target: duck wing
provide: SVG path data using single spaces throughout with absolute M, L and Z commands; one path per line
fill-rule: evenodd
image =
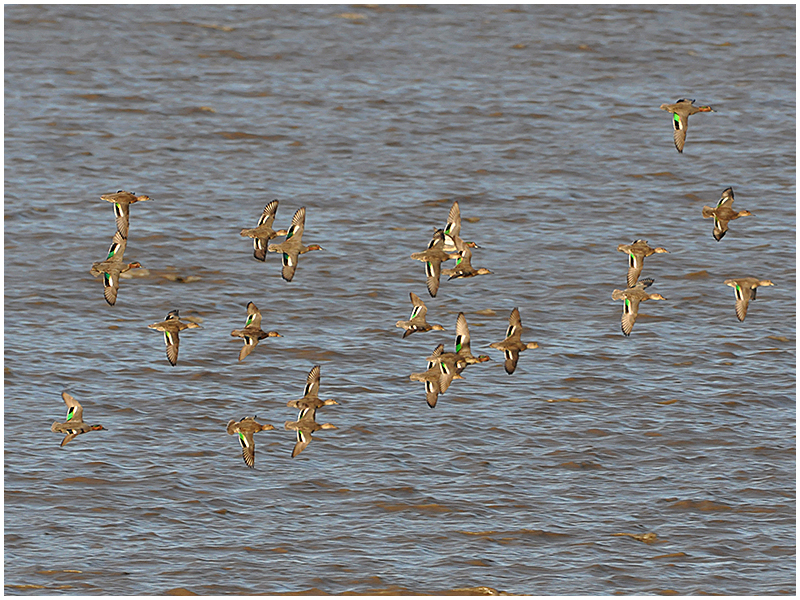
M 259 310 L 253 302 L 248 302 L 246 309 L 248 314 L 245 325 L 245 328 L 252 327 L 259 330 L 261 326 L 262 316 Z
M 503 351 L 505 360 L 504 365 L 505 370 L 509 375 L 513 374 L 516 368 L 518 362 L 519 356 L 519 350 L 512 348 L 504 348 Z
M 117 230 L 123 238 L 127 239 L 129 230 L 129 216 L 130 204 L 127 202 L 115 202 L 113 204 Z
M 164 330 L 164 337 L 166 348 L 166 353 L 168 360 L 172 366 L 176 366 L 178 357 L 179 345 L 179 336 L 178 331 L 174 331 Z
M 106 259 L 106 261 L 117 262 L 121 263 L 126 249 L 127 240 L 118 229 L 113 237 Z
M 295 245 L 294 247 L 282 252 L 282 277 L 286 282 L 291 282 L 296 270 L 299 257 L 299 248 Z
M 286 240 L 295 239 L 300 242 L 304 230 L 304 226 L 306 211 L 305 207 L 302 207 L 297 210 L 293 216 L 291 225 L 288 231 L 287 230 Z
M 239 440 L 242 450 L 242 456 L 246 465 L 251 468 L 254 468 L 255 456 L 254 433 L 250 432 L 245 433 L 241 431 L 237 431 Z
M 416 318 L 418 318 L 424 321 L 427 313 L 427 307 L 421 300 L 414 292 L 410 292 L 410 297 L 413 307 L 409 320 L 410 322 Z
M 296 436 L 296 443 L 293 448 L 291 456 L 293 458 L 297 456 L 300 453 L 308 446 L 312 439 L 310 432 L 301 429 L 297 429 Z
M 304 398 L 313 398 L 318 396 L 320 386 L 321 374 L 320 365 L 315 365 L 310 371 L 307 377 L 307 381 L 304 390 Z
M 681 154 L 685 143 L 686 135 L 688 128 L 688 115 L 683 115 L 676 112 L 673 113 L 674 143 L 676 148 Z
M 517 306 L 512 311 L 509 317 L 509 325 L 506 332 L 506 341 L 512 338 L 517 339 L 521 339 L 522 328 L 521 317 Z
M 119 279 L 120 269 L 116 268 L 110 268 L 103 272 L 104 296 L 105 299 L 108 304 L 114 306 L 116 301 L 119 287 Z
M 266 225 L 271 227 L 274 221 L 279 202 L 277 200 L 273 200 L 266 205 L 261 215 L 257 224 L 257 227 L 261 227 L 262 225 Z
M 440 384 L 438 381 L 427 379 L 425 381 L 426 397 L 426 401 L 430 408 L 435 408 L 438 398 L 440 391 Z
M 714 226 L 712 234 L 716 241 L 720 241 L 724 237 L 728 230 L 728 220 L 722 219 L 715 215 L 714 218 Z
M 629 288 L 635 285 L 642 271 L 644 258 L 643 254 L 631 251 L 628 252 L 629 262 L 629 267 L 627 273 L 627 284 Z
M 470 346 L 470 336 L 466 318 L 463 312 L 460 312 L 457 317 L 456 328 L 455 351 L 458 354 L 467 356 L 471 355 Z
M 76 399 L 66 392 L 62 392 L 62 397 L 67 407 L 67 412 L 65 421 L 66 423 L 73 422 L 83 422 L 83 409 L 80 403 Z
M 268 238 L 253 237 L 253 254 L 254 258 L 260 261 L 265 262 L 266 257 L 267 247 Z
M 754 298 L 753 289 L 747 286 L 741 284 L 735 281 L 730 284 L 734 289 L 736 302 L 735 307 L 737 317 L 739 321 L 744 321 L 745 319 L 750 299 Z
M 444 393 L 449 387 L 456 374 L 456 370 L 454 364 L 449 360 L 441 360 L 438 365 L 440 371 L 439 384 L 439 389 L 441 393 Z
M 60 445 L 62 447 L 68 443 L 76 437 L 81 433 L 84 433 L 81 431 L 75 431 L 68 433 L 63 439 Z
M 734 194 L 732 188 L 729 187 L 722 192 L 721 197 L 717 204 L 716 208 L 720 208 L 724 206 L 732 210 L 732 205 L 734 201 Z
M 242 336 L 244 344 L 240 350 L 239 357 L 239 361 L 243 360 L 254 350 L 257 345 L 259 341 L 257 337 L 251 336 L 244 333 Z
M 425 262 L 426 278 L 426 285 L 431 297 L 436 297 L 440 285 L 441 265 L 441 260 L 435 259 L 430 259 Z
M 450 210 L 447 223 L 443 231 L 445 244 L 444 244 L 449 250 L 457 249 L 457 245 L 456 241 L 459 237 L 461 226 L 461 222 L 460 209 L 457 201 L 454 202 Z
M 638 310 L 640 299 L 638 296 L 625 295 L 623 302 L 623 311 L 621 321 L 621 328 L 624 335 L 629 336 L 638 315 Z

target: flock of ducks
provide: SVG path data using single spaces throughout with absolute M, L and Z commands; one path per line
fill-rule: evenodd
M 645 240 L 636 240 L 630 244 L 619 244 L 618 250 L 629 255 L 629 266 L 627 274 L 627 289 L 623 290 L 615 289 L 612 293 L 612 300 L 623 300 L 623 310 L 621 322 L 621 328 L 624 335 L 629 336 L 638 315 L 638 309 L 640 302 L 648 300 L 667 300 L 662 295 L 644 291 L 655 281 L 651 278 L 638 280 L 644 265 L 644 258 L 659 253 L 669 253 L 665 248 L 651 248 Z M 720 199 L 715 207 L 704 206 L 702 210 L 702 218 L 713 218 L 714 227 L 712 233 L 715 240 L 719 242 L 727 234 L 729 222 L 743 216 L 752 216 L 748 210 L 736 211 L 732 209 L 734 198 L 733 189 L 729 187 L 722 192 Z M 717 112 L 709 106 L 694 106 L 695 100 L 679 99 L 675 104 L 662 104 L 660 108 L 673 114 L 674 141 L 676 149 L 682 154 L 685 145 L 689 116 L 701 112 Z M 742 277 L 723 281 L 734 289 L 736 302 L 735 306 L 737 318 L 742 322 L 745 318 L 749 302 L 755 299 L 757 286 L 774 286 L 770 280 L 763 280 L 753 277 Z
M 289 229 L 276 231 L 272 228 L 279 202 L 275 200 L 266 205 L 255 228 L 241 230 L 241 236 L 253 238 L 254 258 L 265 263 L 267 252 L 279 253 L 282 258 L 282 278 L 288 282 L 292 281 L 298 265 L 299 256 L 310 251 L 322 249 L 318 244 L 304 245 L 302 240 L 305 224 L 306 210 L 304 206 L 296 210 Z M 105 260 L 93 263 L 90 273 L 95 277 L 103 276 L 104 298 L 109 305 L 116 305 L 121 274 L 141 266 L 139 262 L 123 263 L 123 257 L 126 250 L 130 225 L 130 204 L 150 200 L 148 196 L 121 191 L 104 195 L 100 198 L 113 204 L 116 221 L 116 231 Z M 296 442 L 292 451 L 292 458 L 304 450 L 312 440 L 312 433 L 322 429 L 337 429 L 329 423 L 318 424 L 315 419 L 317 409 L 338 403 L 334 399 L 321 400 L 318 395 L 320 384 L 320 366 L 312 367 L 308 376 L 303 397 L 286 403 L 300 411 L 296 421 L 287 421 L 284 429 L 296 432 Z M 239 361 L 244 360 L 255 348 L 260 340 L 270 337 L 283 337 L 276 331 L 262 331 L 262 314 L 254 303 L 250 302 L 246 305 L 247 315 L 244 328 L 231 331 L 231 336 L 242 338 L 243 345 L 239 353 Z M 167 360 L 173 366 L 177 366 L 181 331 L 201 327 L 196 322 L 181 322 L 179 310 L 171 310 L 162 321 L 152 324 L 149 328 L 163 333 Z M 245 464 L 253 469 L 255 462 L 254 433 L 275 429 L 272 425 L 258 423 L 255 417 L 245 417 L 238 421 L 230 420 L 227 426 L 227 433 L 238 436 Z M 62 397 L 68 408 L 65 422 L 52 424 L 51 431 L 65 434 L 62 446 L 81 434 L 89 431 L 106 429 L 101 425 L 89 425 L 83 421 L 83 408 L 77 400 L 64 391 Z M 270 240 L 285 235 L 283 243 L 269 244 Z
M 410 258 L 424 262 L 427 288 L 431 297 L 437 297 L 442 274 L 452 280 L 491 274 L 487 268 L 472 267 L 472 249 L 479 248 L 478 243 L 462 240 L 460 208 L 456 200 L 451 207 L 445 227 L 436 229 L 425 251 L 412 253 Z M 273 226 L 279 203 L 275 199 L 266 205 L 255 228 L 241 230 L 240 236 L 252 238 L 254 258 L 265 263 L 268 251 L 282 256 L 282 278 L 289 283 L 294 278 L 300 255 L 323 248 L 316 244 L 306 246 L 302 242 L 305 224 L 306 210 L 303 206 L 295 212 L 289 229 L 274 231 Z M 425 372 L 410 374 L 410 380 L 424 382 L 427 404 L 434 409 L 440 394 L 447 390 L 454 379 L 465 379 L 461 374 L 467 366 L 489 361 L 489 356 L 471 354 L 469 329 L 464 312 L 459 312 L 455 325 L 456 335 L 453 352 L 444 352 L 444 344 L 438 344 L 428 358 Z M 93 264 L 90 273 L 95 277 L 102 277 L 105 301 L 111 306 L 117 302 L 121 274 L 142 266 L 139 262 L 123 263 L 129 234 L 130 205 L 151 198 L 121 190 L 115 193 L 102 195 L 101 199 L 113 204 L 116 221 L 116 230 L 106 258 Z M 647 300 L 666 300 L 661 294 L 645 292 L 655 281 L 651 278 L 640 279 L 646 257 L 668 252 L 664 247 L 651 248 L 647 241 L 639 239 L 629 244 L 620 244 L 616 250 L 628 254 L 627 289 L 612 291 L 612 300 L 623 300 L 621 327 L 624 336 L 630 336 L 637 317 L 640 303 Z M 286 404 L 300 411 L 296 421 L 286 421 L 284 428 L 296 432 L 296 440 L 291 456 L 295 457 L 310 444 L 313 433 L 322 429 L 337 429 L 331 423 L 316 423 L 316 411 L 324 407 L 339 404 L 333 399 L 319 399 L 320 367 L 316 364 L 308 374 L 303 396 Z M 521 351 L 538 347 L 537 342 L 522 342 L 523 329 L 519 309 L 515 307 L 511 312 L 504 339 L 488 346 L 503 352 L 505 371 L 510 375 L 515 372 Z M 238 360 L 243 361 L 263 338 L 282 337 L 277 331 L 262 331 L 262 315 L 254 303 L 248 302 L 245 326 L 231 332 L 231 336 L 243 339 Z M 733 211 L 734 193 L 731 187 L 725 189 L 715 207 L 703 206 L 703 218 L 713 218 L 713 237 L 718 242 L 727 234 L 730 221 L 753 214 L 746 210 Z M 83 421 L 83 409 L 79 402 L 65 391 L 61 393 L 68 410 L 64 423 L 53 422 L 51 431 L 64 434 L 61 447 L 84 432 L 106 429 L 101 425 L 89 425 Z M 227 425 L 227 434 L 238 435 L 245 464 L 253 469 L 255 463 L 254 433 L 275 429 L 272 425 L 258 423 L 255 417 L 244 417 L 238 421 L 230 420 Z M 177 365 L 180 331 L 200 327 L 197 323 L 180 321 L 179 310 L 173 310 L 160 322 L 148 326 L 152 329 L 163 332 L 167 359 L 173 367 Z M 715 112 L 710 106 L 694 106 L 694 100 L 680 99 L 675 104 L 662 104 L 660 108 L 673 114 L 675 148 L 682 153 L 685 145 L 689 116 L 701 112 Z M 725 284 L 734 288 L 736 317 L 744 322 L 750 300 L 755 300 L 758 286 L 774 286 L 771 281 L 751 276 L 725 280 Z M 443 325 L 427 323 L 427 307 L 415 292 L 409 292 L 413 308 L 408 321 L 397 321 L 396 326 L 404 330 L 403 339 L 415 333 L 444 330 Z M 441 268 L 448 259 L 456 261 L 452 268 Z M 285 235 L 283 243 L 270 244 L 271 240 Z
M 431 297 L 436 297 L 440 286 L 441 274 L 448 275 L 448 280 L 473 277 L 492 273 L 487 268 L 474 268 L 471 263 L 472 253 L 471 248 L 479 248 L 478 243 L 465 241 L 460 237 L 461 225 L 460 205 L 455 201 L 451 207 L 445 227 L 435 230 L 426 250 L 411 254 L 411 258 L 422 261 L 425 266 L 427 288 Z M 439 396 L 447 390 L 454 379 L 465 379 L 461 374 L 468 365 L 490 361 L 490 357 L 483 355 L 476 357 L 471 353 L 469 328 L 464 313 L 460 312 L 457 317 L 454 352 L 444 352 L 444 345 L 439 343 L 427 359 L 427 368 L 425 372 L 411 374 L 409 379 L 425 383 L 426 402 L 431 408 L 435 407 Z M 521 351 L 538 348 L 537 342 L 521 342 L 521 336 L 523 329 L 519 311 L 516 307 L 511 311 L 505 339 L 489 345 L 503 353 L 505 370 L 509 375 L 515 372 Z M 416 332 L 444 330 L 440 324 L 429 324 L 426 319 L 427 307 L 415 292 L 409 292 L 413 308 L 408 321 L 397 321 L 396 326 L 404 329 L 403 339 Z M 456 261 L 452 268 L 442 268 L 442 263 L 451 259 Z

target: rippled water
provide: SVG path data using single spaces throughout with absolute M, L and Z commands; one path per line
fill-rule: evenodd
M 376 7 L 350 6 L 50 6 L 5 7 L 5 593 L 160 594 L 179 588 L 197 593 L 439 593 L 482 586 L 515 594 L 795 594 L 795 163 L 795 9 L 791 6 L 490 6 Z M 480 243 L 472 262 L 494 274 L 443 284 L 436 299 L 426 295 L 423 264 L 409 259 L 445 221 L 453 199 L 460 202 L 464 238 Z M 254 226 L 265 203 L 280 199 L 276 228 L 286 227 L 297 207 L 307 206 L 305 241 L 325 248 L 302 257 L 293 283 L 284 283 L 276 255 L 258 263 L 239 229 Z M 126 258 L 148 268 L 123 282 L 116 307 L 107 306 L 88 268 L 103 257 L 114 231 L 113 210 L 98 196 L 121 188 L 148 194 L 154 201 L 133 205 Z M 430 411 L 421 384 L 407 380 L 438 342 L 451 349 L 457 312 L 468 315 L 474 352 L 491 354 L 492 362 L 471 366 Z M 610 293 L 624 284 L 627 260 L 615 247 L 640 237 L 671 252 L 646 259 L 644 272 L 668 301 L 645 303 L 630 339 L 619 332 L 621 306 Z M 322 395 L 341 402 L 317 415 L 339 429 L 321 432 L 300 456 L 290 459 L 295 434 L 282 429 L 314 363 L 322 365 Z M 753 216 L 737 220 L 719 244 L 699 213 L 729 185 Z M 524 352 L 512 377 L 488 343 L 502 339 L 514 305 L 537 349 Z M 248 300 L 262 308 L 265 328 L 281 331 L 241 363 L 231 330 L 242 327 Z M 203 326 L 183 333 L 178 367 L 167 364 L 161 335 L 146 328 L 176 307 Z M 63 389 L 83 403 L 87 421 L 105 425 L 62 448 L 48 425 L 64 418 Z M 253 414 L 278 429 L 257 435 L 256 470 L 246 469 L 226 422 Z M 674 149 L 669 115 L 657 108 L 684 96 L 718 110 L 692 117 L 684 154 Z M 746 275 L 772 279 L 739 324 L 726 278 Z M 410 314 L 410 290 L 428 302 L 428 320 L 448 329 L 403 338 L 394 323 Z M 657 533 L 655 544 L 614 534 Z

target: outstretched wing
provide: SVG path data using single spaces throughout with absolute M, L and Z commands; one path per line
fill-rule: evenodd
M 729 221 L 714 216 L 714 228 L 712 234 L 716 241 L 720 241 L 724 237 L 728 230 L 728 225 Z
M 732 188 L 729 187 L 721 193 L 721 197 L 717 204 L 717 208 L 724 206 L 731 208 L 734 201 L 734 194 Z
M 509 325 L 507 329 L 506 336 L 507 339 L 512 338 L 521 338 L 522 328 L 521 318 L 519 312 L 518 307 L 515 307 L 512 311 L 509 317 Z
M 321 375 L 320 366 L 316 364 L 310 371 L 307 377 L 307 381 L 304 390 L 304 397 L 317 397 L 319 392 Z
M 629 266 L 627 274 L 627 284 L 629 288 L 634 286 L 638 279 L 643 269 L 643 256 L 632 252 L 628 252 L 629 262 Z
M 60 445 L 62 447 L 69 442 L 79 435 L 82 432 L 71 432 L 64 437 Z
M 750 287 L 740 285 L 737 283 L 734 288 L 736 301 L 735 308 L 737 317 L 739 321 L 744 321 L 745 319 L 750 299 L 754 296 Z
M 127 241 L 119 230 L 115 232 L 115 233 L 106 258 L 107 261 L 117 262 L 122 263 L 124 253 L 126 249 Z
M 440 384 L 438 380 L 434 381 L 430 380 L 425 380 L 426 398 L 427 403 L 430 408 L 435 408 L 438 398 L 440 391 Z
M 294 249 L 287 252 L 285 250 L 282 254 L 282 278 L 288 282 L 292 281 L 294 275 L 296 270 L 299 257 L 299 253 L 297 248 Z M 291 235 L 291 228 L 289 232 Z M 301 233 L 302 235 L 302 228 Z
M 629 336 L 630 335 L 634 324 L 638 315 L 638 309 L 640 301 L 638 298 L 630 298 L 626 296 L 623 302 L 623 311 L 621 321 L 621 328 L 624 335 Z
M 291 457 L 294 458 L 306 448 L 309 444 L 312 438 L 309 432 L 306 432 L 300 429 L 298 429 L 296 433 L 296 444 L 294 445 Z
M 130 204 L 127 202 L 114 202 L 113 204 L 117 230 L 123 238 L 127 239 L 129 228 L 129 216 Z
M 166 353 L 168 360 L 172 366 L 176 366 L 177 362 L 179 346 L 179 336 L 177 330 L 175 333 L 164 330 L 164 336 L 166 347 Z
M 686 133 L 688 129 L 688 116 L 683 116 L 673 112 L 674 140 L 675 146 L 678 151 L 682 153 L 686 137 Z
M 458 354 L 470 354 L 470 335 L 466 319 L 464 313 L 460 312 L 457 318 L 456 327 L 455 352 Z
M 441 265 L 441 261 L 435 260 L 429 260 L 425 262 L 426 276 L 427 278 L 426 282 L 427 288 L 431 297 L 435 297 L 438 291 L 440 283 Z
M 252 432 L 244 433 L 239 430 L 238 435 L 242 451 L 242 456 L 247 466 L 254 469 L 255 455 L 254 437 Z
M 67 406 L 66 422 L 83 422 L 83 409 L 79 402 L 76 399 L 66 392 L 62 392 L 62 398 Z
M 254 350 L 258 343 L 258 338 L 252 336 L 244 335 L 243 340 L 244 344 L 240 350 L 239 357 L 239 361 L 243 360 Z
M 509 375 L 514 373 L 516 368 L 519 357 L 519 351 L 515 349 L 503 349 L 505 361 L 504 366 L 505 370 Z
M 248 302 L 246 307 L 248 316 L 245 324 L 245 328 L 249 327 L 260 328 L 261 324 L 262 318 L 261 314 L 259 310 L 253 302 Z
M 107 303 L 113 306 L 116 302 L 119 286 L 119 271 L 115 269 L 110 272 L 103 272 L 104 296 Z
M 461 222 L 460 209 L 457 201 L 454 202 L 450 210 L 447 223 L 443 231 L 445 238 L 445 246 L 448 250 L 457 249 L 455 240 L 458 239 L 461 227 Z
M 292 219 L 292 223 L 287 233 L 286 238 L 287 242 L 290 239 L 295 238 L 299 241 L 303 234 L 306 210 L 305 207 L 300 207 L 295 213 Z
M 425 319 L 427 312 L 427 308 L 421 300 L 414 292 L 410 292 L 410 298 L 413 305 L 413 308 L 409 319 L 410 321 L 418 317 L 423 320 Z
M 265 225 L 271 226 L 275 218 L 277 209 L 279 204 L 278 200 L 273 200 L 266 205 L 259 219 L 257 226 L 258 227 Z
M 265 262 L 265 260 L 267 249 L 267 244 L 268 240 L 265 238 L 253 237 L 253 246 L 254 250 L 253 255 L 255 259 Z

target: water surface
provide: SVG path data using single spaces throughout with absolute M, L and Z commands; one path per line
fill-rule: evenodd
M 53 6 L 5 8 L 5 591 L 10 594 L 161 594 L 180 587 L 196 593 L 437 593 L 482 586 L 516 594 L 795 594 L 795 163 L 795 10 L 790 6 L 430 6 Z M 479 243 L 472 260 L 494 274 L 443 283 L 436 299 L 427 295 L 422 264 L 410 259 L 443 224 L 454 199 L 460 202 L 464 238 Z M 264 204 L 280 199 L 276 228 L 287 227 L 296 208 L 308 208 L 304 241 L 325 248 L 302 257 L 293 283 L 283 282 L 275 254 L 260 264 L 239 229 L 254 226 Z M 148 194 L 154 201 L 133 205 L 126 258 L 148 268 L 123 281 L 116 306 L 107 306 L 89 267 L 104 257 L 115 228 L 111 207 L 98 196 L 122 188 Z M 468 368 L 430 411 L 420 383 L 408 381 L 438 342 L 452 348 L 456 315 L 463 310 L 471 328 L 473 352 L 490 354 L 493 361 Z M 627 260 L 615 247 L 641 237 L 670 251 L 646 259 L 644 274 L 668 301 L 645 303 L 630 339 L 620 333 L 621 306 L 610 293 L 624 284 Z M 341 403 L 319 411 L 318 420 L 337 424 L 291 460 L 294 433 L 283 430 L 311 366 L 322 365 L 322 394 Z M 67 389 L 107 431 L 87 433 L 62 449 L 49 424 L 64 417 L 60 392 Z M 512 377 L 488 343 L 501 340 L 515 305 L 537 349 L 524 352 Z M 700 210 L 729 186 L 753 216 L 737 220 L 718 244 Z M 242 363 L 231 330 L 242 327 L 251 300 L 283 338 L 266 340 Z M 168 365 L 161 335 L 146 328 L 176 308 L 203 326 L 183 333 L 178 367 Z M 256 470 L 247 469 L 225 423 L 254 413 L 278 430 L 257 434 Z M 673 147 L 670 117 L 658 106 L 685 96 L 718 110 L 693 117 L 683 155 Z M 740 324 L 726 278 L 746 275 L 771 279 Z M 410 290 L 426 300 L 429 320 L 448 329 L 403 338 L 394 323 L 410 314 Z M 614 534 L 656 532 L 656 544 Z

